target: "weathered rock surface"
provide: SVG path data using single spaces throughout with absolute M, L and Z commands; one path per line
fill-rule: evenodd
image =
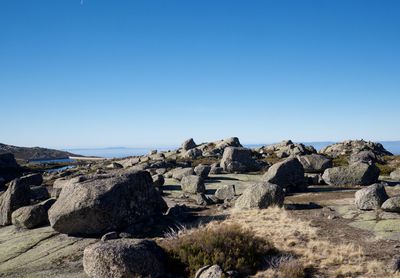
M 332 166 L 332 160 L 322 155 L 316 154 L 312 154 L 308 155 L 298 156 L 297 158 L 302 165 L 305 173 L 323 173 L 327 168 L 331 168 Z
M 397 181 L 400 181 L 400 168 L 399 168 L 395 170 L 390 173 L 390 178 Z
M 208 266 L 203 267 L 198 270 L 195 275 L 195 278 L 222 278 L 224 274 L 223 271 L 219 265 L 215 265 L 211 266 L 208 265 Z
M 85 177 L 81 175 L 82 176 L 79 176 L 71 178 L 60 178 L 54 181 L 53 186 L 53 188 L 58 188 L 62 189 L 65 186 L 70 184 L 74 184 L 76 183 L 83 182 L 85 179 Z
M 189 176 L 184 176 L 181 181 L 181 187 L 183 192 L 190 193 L 190 194 L 203 193 L 205 192 L 205 187 L 203 178 L 199 176 L 193 175 L 187 175 Z
M 337 186 L 352 185 L 369 185 L 377 182 L 379 177 L 380 172 L 379 168 L 372 164 L 372 165 L 364 163 L 354 163 L 347 166 L 342 166 L 338 167 L 330 168 L 325 171 L 323 175 L 323 180 L 329 185 Z
M 183 158 L 194 159 L 198 158 L 198 157 L 202 156 L 202 151 L 199 149 L 197 148 L 193 148 L 183 153 L 182 156 Z
M 121 166 L 121 164 L 116 162 L 113 162 L 108 165 L 107 166 L 108 169 L 120 169 L 124 168 L 122 164 Z
M 362 151 L 355 153 L 351 154 L 349 158 L 349 162 L 352 163 L 362 162 L 363 163 L 376 163 L 380 161 L 380 160 L 374 152 L 370 150 L 364 150 L 366 151 Z
M 357 191 L 355 194 L 355 204 L 358 209 L 363 210 L 370 210 L 379 209 L 384 202 L 388 199 L 388 196 L 383 185 L 381 184 L 374 184 L 372 185 Z
M 53 199 L 50 199 L 45 201 L 38 204 L 27 206 L 22 207 L 16 210 L 12 214 L 12 224 L 17 227 L 22 228 L 30 229 L 42 226 L 49 223 L 48 218 L 48 211 L 53 204 L 57 200 Z
M 84 182 L 69 184 L 64 186 L 58 199 L 49 211 L 49 219 L 52 227 L 57 231 L 67 234 L 76 235 L 74 234 L 93 235 L 103 234 L 107 232 L 120 230 L 129 226 L 148 219 L 150 217 L 159 215 L 167 209 L 165 202 L 154 187 L 150 174 L 146 171 L 116 171 L 106 175 L 96 175 L 88 176 Z
M 216 190 L 214 196 L 219 200 L 223 200 L 221 201 L 228 200 L 232 200 L 235 196 L 236 193 L 234 185 L 224 185 Z
M 224 173 L 223 172 L 223 168 L 218 165 L 220 164 L 214 164 L 212 165 L 211 166 L 210 173 L 208 174 L 212 174 L 216 175 Z
M 177 168 L 172 171 L 172 178 L 173 178 L 180 181 L 184 176 L 193 175 L 194 173 L 194 172 L 193 168 Z
M 30 189 L 29 185 L 20 181 L 20 179 L 15 179 L 9 184 L 8 188 L 0 197 L 0 226 L 11 225 L 11 216 L 14 211 L 23 206 L 29 205 L 30 201 Z
M 242 147 L 241 143 L 237 137 L 232 137 L 220 141 L 207 143 L 200 145 L 199 147 L 202 151 L 204 156 L 221 156 L 223 153 L 225 148 L 230 147 Z
M 336 157 L 344 155 L 346 156 L 358 153 L 362 151 L 371 151 L 377 156 L 393 155 L 385 149 L 382 144 L 368 141 L 360 140 L 349 140 L 344 142 L 336 143 L 326 147 L 319 152 L 326 155 L 332 157 Z
M 285 158 L 285 157 L 301 155 L 306 155 L 316 153 L 316 150 L 311 146 L 306 146 L 302 144 L 298 143 L 294 143 L 290 140 L 285 140 L 280 143 L 264 146 L 258 149 L 257 151 L 262 154 L 268 155 L 272 155 L 273 154 L 280 158 Z
M 201 165 L 196 166 L 194 169 L 195 174 L 202 177 L 203 178 L 207 178 L 211 170 L 211 166 L 207 165 L 199 164 Z
M 183 142 L 181 148 L 182 146 L 183 151 L 187 151 L 196 147 L 197 146 L 193 139 L 194 138 L 191 138 Z
M 400 213 L 400 196 L 395 196 L 397 197 L 392 197 L 388 199 L 382 204 L 381 208 L 385 211 L 391 212 L 395 212 Z
M 82 258 L 85 247 L 97 241 L 96 239 L 87 239 L 76 237 L 70 237 L 58 233 L 48 226 L 34 229 L 20 229 L 14 226 L 0 227 L 0 276 L 10 278 L 33 278 L 46 277 L 69 278 L 82 278 L 87 277 L 83 271 Z
M 278 185 L 266 182 L 258 183 L 253 185 L 246 189 L 240 197 L 236 200 L 235 204 L 235 208 L 242 209 L 248 209 L 257 208 L 261 209 L 266 208 L 272 205 L 282 206 L 284 201 L 284 197 L 285 195 L 282 188 Z
M 297 158 L 288 158 L 283 161 L 276 163 L 270 167 L 264 175 L 263 179 L 267 182 L 273 183 L 285 188 L 290 191 L 302 191 L 306 187 L 306 183 L 304 175 L 304 170 L 302 165 Z
M 85 272 L 89 277 L 97 278 L 108 277 L 161 277 L 165 272 L 165 255 L 163 251 L 154 241 L 137 239 L 115 239 L 117 240 L 104 241 L 106 242 L 101 241 L 90 246 L 84 250 L 83 264 Z
M 251 171 L 256 169 L 256 163 L 252 157 L 252 153 L 250 149 L 239 147 L 226 147 L 224 150 L 223 156 L 221 160 L 220 165 L 224 171 L 232 173 L 237 172 L 242 172 Z

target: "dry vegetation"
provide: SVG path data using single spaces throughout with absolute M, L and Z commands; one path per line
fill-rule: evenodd
M 285 210 L 277 208 L 272 208 L 265 210 L 257 210 L 234 212 L 229 219 L 224 222 L 229 223 L 236 223 L 252 229 L 257 236 L 269 238 L 279 250 L 297 255 L 297 264 L 304 266 L 304 269 L 326 276 L 333 277 L 400 277 L 400 275 L 389 273 L 383 263 L 375 261 L 370 261 L 364 254 L 360 247 L 352 245 L 339 245 L 331 243 L 326 240 L 318 238 L 316 228 L 311 227 L 309 223 L 289 217 Z M 257 273 L 256 277 L 288 277 L 281 269 L 277 268 Z M 295 275 L 291 277 L 301 277 Z
M 198 247 L 204 243 L 208 248 L 225 242 L 229 245 L 236 245 L 243 249 L 243 242 L 248 241 L 252 238 L 254 250 L 262 250 L 261 246 L 269 246 L 270 249 L 264 249 L 264 262 L 262 266 L 252 260 L 253 266 L 257 265 L 259 270 L 253 277 L 297 278 L 308 277 L 400 277 L 400 275 L 391 273 L 383 262 L 368 259 L 360 247 L 350 244 L 335 244 L 319 237 L 316 229 L 307 222 L 290 217 L 284 209 L 276 208 L 271 208 L 263 210 L 233 211 L 228 219 L 218 223 L 212 222 L 200 228 L 189 230 L 183 230 L 178 234 L 169 239 L 169 243 L 161 243 L 164 247 L 168 244 L 167 249 L 181 250 L 181 254 L 175 252 L 175 258 L 179 257 L 184 258 L 185 264 L 189 265 L 190 259 L 197 267 L 202 264 L 201 260 L 210 264 L 216 263 L 215 259 L 209 259 L 216 255 L 214 253 L 206 259 L 203 253 L 200 262 L 197 255 L 189 259 L 188 252 L 190 246 L 195 246 L 190 250 L 195 250 L 199 254 Z M 239 234 L 245 230 L 245 236 L 233 241 L 226 240 L 232 236 L 232 229 L 223 228 L 222 236 L 215 234 L 220 227 L 234 227 Z M 210 241 L 210 236 L 217 239 Z M 273 248 L 271 242 L 276 249 L 272 253 Z M 265 242 L 257 241 L 264 238 Z M 247 252 L 253 256 L 254 252 Z M 270 250 L 269 256 L 266 250 Z M 176 244 L 172 248 L 171 244 Z M 194 268 L 189 271 L 194 272 Z
M 267 239 L 255 236 L 254 232 L 237 224 L 214 223 L 195 229 L 189 230 L 185 230 L 179 234 L 169 233 L 167 239 L 160 242 L 160 245 L 166 250 L 169 255 L 170 261 L 168 265 L 175 274 L 193 277 L 197 270 L 206 265 L 211 265 L 218 264 L 225 270 L 233 270 L 247 276 L 254 273 L 263 266 L 265 262 L 264 258 L 276 255 L 277 251 Z
M 381 171 L 381 175 L 385 176 L 389 176 L 391 172 L 398 168 L 400 168 L 400 156 L 385 156 L 384 158 L 384 162 L 386 162 L 382 164 L 378 163 L 377 166 L 380 170 Z

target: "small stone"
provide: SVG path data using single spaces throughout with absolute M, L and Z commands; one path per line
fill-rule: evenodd
M 114 232 L 110 232 L 105 234 L 101 237 L 101 241 L 106 241 L 116 239 L 120 238 L 119 237 L 117 232 L 113 231 Z

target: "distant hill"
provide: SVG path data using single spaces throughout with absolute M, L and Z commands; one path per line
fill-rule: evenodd
M 0 153 L 10 153 L 14 154 L 15 158 L 19 160 L 39 160 L 56 159 L 60 159 L 67 158 L 71 156 L 82 156 L 78 155 L 64 151 L 57 150 L 37 147 L 21 147 L 9 145 L 4 144 L 0 143 Z

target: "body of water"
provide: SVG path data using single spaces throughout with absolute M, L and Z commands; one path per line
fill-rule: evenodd
M 150 148 L 109 148 L 77 149 L 70 149 L 64 150 L 72 153 L 87 156 L 95 156 L 107 158 L 120 158 L 130 156 L 138 156 L 148 154 L 152 150 L 157 149 L 158 151 L 162 151 L 173 150 L 178 148 L 176 145 L 171 147 L 167 147 L 157 148 L 158 147 Z M 400 141 L 384 141 L 381 142 L 386 149 L 396 155 L 400 155 Z M 335 142 L 305 142 L 302 144 L 308 145 L 312 145 L 315 149 L 319 150 L 325 147 L 334 143 Z M 255 148 L 260 147 L 267 144 L 245 144 L 244 147 Z

